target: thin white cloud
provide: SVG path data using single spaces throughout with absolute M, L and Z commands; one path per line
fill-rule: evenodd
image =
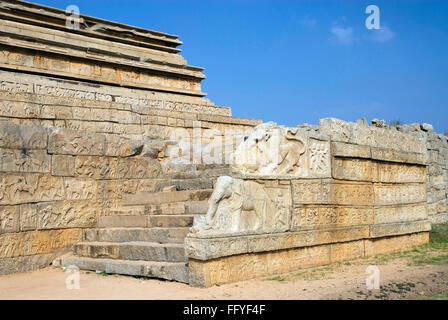
M 349 45 L 354 42 L 355 39 L 353 29 L 352 27 L 342 27 L 335 25 L 331 28 L 331 32 L 333 35 L 333 39 L 338 43 L 342 44 Z
M 300 22 L 304 27 L 311 28 L 315 27 L 317 23 L 317 21 L 316 19 L 312 19 L 307 17 L 303 19 Z
M 394 38 L 395 36 L 395 32 L 392 31 L 389 27 L 385 26 L 381 26 L 381 28 L 377 30 L 372 30 L 372 40 L 376 42 L 386 42 Z

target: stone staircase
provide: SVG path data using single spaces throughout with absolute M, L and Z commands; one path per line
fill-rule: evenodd
M 74 246 L 74 251 L 72 255 L 61 258 L 60 264 L 66 267 L 74 265 L 83 270 L 103 271 L 109 274 L 118 274 L 158 278 L 188 283 L 188 260 L 185 254 L 184 239 L 193 223 L 194 215 L 206 213 L 208 205 L 207 200 L 211 194 L 211 189 L 175 191 L 153 193 L 140 193 L 123 199 L 123 207 L 111 210 L 110 215 L 99 218 L 98 228 L 85 231 L 83 241 Z

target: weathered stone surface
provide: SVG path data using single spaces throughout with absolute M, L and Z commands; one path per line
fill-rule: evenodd
M 64 200 L 64 191 L 62 178 L 56 177 L 52 177 L 48 175 L 30 174 L 17 175 L 13 174 L 5 174 L 0 177 L 0 205 L 15 204 L 44 201 Z
M 127 157 L 132 156 L 138 154 L 142 151 L 143 147 L 143 141 L 138 141 L 124 138 L 119 136 L 111 135 L 107 135 L 105 139 L 105 155 L 108 156 Z
M 365 158 L 369 159 L 371 158 L 371 154 L 370 147 L 368 146 L 338 142 L 332 142 L 332 155 L 335 156 L 340 157 L 361 158 Z
M 422 183 L 426 182 L 426 168 L 423 166 L 409 165 L 390 163 L 377 162 L 375 166 L 375 170 L 373 178 L 373 182 L 390 183 Z
M 372 159 L 377 160 L 384 161 L 399 162 L 412 164 L 416 164 L 425 165 L 427 161 L 427 155 L 424 153 L 416 153 L 399 150 L 385 149 L 383 148 L 371 147 Z
M 183 262 L 145 263 L 106 259 L 75 258 L 67 260 L 90 269 L 189 281 L 181 243 L 195 215 L 195 227 L 186 241 L 193 284 L 205 285 L 285 272 L 308 266 L 325 264 L 408 247 L 428 241 L 429 222 L 447 221 L 448 140 L 427 124 L 391 127 L 376 119 L 370 127 L 365 119 L 350 123 L 335 119 L 322 119 L 319 126 L 303 125 L 293 128 L 256 120 L 231 117 L 231 108 L 214 106 L 201 91 L 202 69 L 190 66 L 179 54 L 177 36 L 102 21 L 106 28 L 85 29 L 86 25 L 95 26 L 97 19 L 86 17 L 80 34 L 55 29 L 55 23 L 65 23 L 66 13 L 37 5 L 19 3 L 9 9 L 0 26 L 8 36 L 1 38 L 0 69 L 0 262 L 0 273 L 43 266 L 54 252 L 67 249 L 81 238 L 81 228 L 106 227 L 84 233 L 88 241 L 104 241 L 112 244 L 83 245 L 78 253 L 121 259 L 151 259 Z M 177 165 L 171 152 L 199 132 L 202 141 L 193 141 L 195 150 L 201 148 L 202 162 Z M 135 240 L 169 242 L 176 246 L 121 244 Z M 154 194 L 168 185 L 180 191 Z M 222 177 L 232 175 L 230 184 L 222 183 Z M 195 188 L 210 189 L 215 183 L 215 190 L 181 191 Z M 217 142 L 222 142 L 223 149 L 216 153 Z
M 130 195 L 123 198 L 123 204 L 128 205 L 157 205 L 165 203 L 179 202 L 190 201 L 188 200 L 198 201 L 207 200 L 210 196 L 212 194 L 212 190 L 208 189 L 203 189 L 201 190 L 188 190 L 168 192 L 159 192 L 155 193 L 145 192 L 141 192 L 136 195 Z
M 34 255 L 24 256 L 9 258 L 0 258 L 0 274 L 4 275 L 13 273 L 24 272 L 34 270 L 48 266 L 56 257 L 62 254 L 62 252 L 53 252 L 55 253 L 43 254 L 38 254 Z
M 326 203 L 327 198 L 326 198 L 323 193 L 322 180 L 311 180 L 292 180 L 291 184 L 292 188 L 292 197 L 294 205 L 307 204 L 317 204 Z
M 330 136 L 332 141 L 349 143 L 373 147 L 379 149 L 390 149 L 403 152 L 425 154 L 426 150 L 423 139 L 419 135 L 411 133 L 405 133 L 387 128 L 380 128 L 372 126 L 366 126 L 362 124 L 346 122 L 338 119 L 331 118 L 319 119 L 319 128 L 322 134 Z
M 17 125 L 8 121 L 0 121 L 0 147 L 4 148 L 19 149 L 33 149 L 31 150 L 40 149 L 47 149 L 47 132 L 45 128 L 40 127 L 36 126 L 22 125 Z
M 182 244 L 184 243 L 184 239 L 189 231 L 189 227 L 173 228 L 125 228 L 113 228 L 93 229 L 85 231 L 84 236 L 84 241 L 103 242 L 128 242 L 137 241 L 163 243 L 177 243 Z
M 314 246 L 324 244 L 351 241 L 369 238 L 369 226 L 359 227 L 337 228 L 318 230 L 310 230 L 293 232 L 239 236 L 224 235 L 219 238 L 196 238 L 189 235 L 185 238 L 185 248 L 187 256 L 193 259 L 208 260 L 228 256 L 256 252 L 265 252 L 303 247 Z
M 36 230 L 37 228 L 37 222 L 38 218 L 37 209 L 37 205 L 35 204 L 22 204 L 24 205 L 20 205 L 20 231 L 29 231 Z
M 346 180 L 363 181 L 373 181 L 374 171 L 376 167 L 376 163 L 368 160 L 358 159 L 351 159 L 335 158 L 333 161 L 332 174 L 334 179 Z
M 292 271 L 303 268 L 327 264 L 330 262 L 330 246 L 318 246 L 320 247 L 299 248 L 301 249 L 279 251 L 260 254 L 250 254 L 227 257 L 208 261 L 192 260 L 189 261 L 190 278 L 190 285 L 204 287 L 209 287 L 213 285 L 218 284 L 256 278 L 268 275 L 273 275 Z M 284 261 L 292 262 L 285 265 Z
M 419 203 L 421 204 L 402 205 L 382 206 L 374 208 L 374 224 L 380 224 L 393 223 L 415 221 L 422 220 L 426 220 L 428 217 L 428 215 L 426 207 L 426 203 Z
M 326 177 L 330 177 L 331 170 L 330 155 L 330 144 L 327 137 L 321 136 L 317 138 L 305 131 L 298 128 L 291 128 L 279 126 L 275 123 L 274 122 L 263 123 L 255 127 L 253 132 L 237 147 L 232 160 L 232 169 L 234 173 L 240 174 L 244 177 L 267 177 L 274 176 L 278 178 L 285 177 L 307 178 Z
M 374 212 L 373 208 L 357 207 L 329 206 L 304 206 L 300 207 L 296 207 L 293 209 L 291 230 L 322 228 L 341 227 L 349 226 L 368 225 L 373 223 L 374 216 Z
M 65 195 L 67 200 L 87 200 L 96 198 L 98 195 L 98 181 L 91 179 L 86 179 L 64 178 Z
M 407 184 L 403 185 L 397 184 L 375 184 L 373 189 L 375 194 L 375 205 L 385 205 L 408 204 L 426 202 L 426 188 L 425 184 Z
M 355 241 L 333 244 L 330 247 L 330 262 L 333 263 L 340 262 L 357 259 L 364 257 L 364 239 L 359 241 Z
M 147 225 L 149 227 L 155 228 L 186 227 L 191 227 L 193 224 L 193 220 L 194 216 L 190 215 L 156 215 L 154 216 L 148 216 Z
M 145 208 L 145 214 L 151 214 L 149 215 L 160 214 L 166 214 L 168 215 L 173 214 L 177 215 L 186 213 L 185 203 L 183 202 L 176 202 L 172 203 L 165 203 L 153 205 L 147 205 Z
M 49 137 L 48 151 L 50 154 L 71 155 L 84 155 L 99 156 L 104 155 L 105 143 L 105 136 L 98 134 L 87 134 L 84 132 L 57 128 L 52 131 Z
M 339 181 L 323 180 L 321 181 L 317 180 L 309 181 L 292 180 L 292 187 L 293 205 L 311 204 L 323 204 L 346 205 L 351 205 L 360 206 L 373 204 L 373 188 L 372 184 L 361 182 Z
M 50 157 L 45 150 L 10 149 L 6 149 L 0 148 L 0 171 L 7 172 L 19 172 L 42 173 L 49 173 L 50 169 Z
M 19 206 L 0 206 L 0 234 L 5 233 L 14 232 L 18 232 L 20 229 L 20 225 L 19 221 L 20 217 Z
M 158 178 L 161 173 L 160 163 L 155 160 L 146 157 L 138 158 L 119 158 L 103 157 L 81 156 L 77 156 L 75 162 L 75 176 L 94 178 L 97 179 L 137 179 Z
M 444 213 L 442 213 L 429 216 L 429 220 L 431 221 L 431 224 L 435 224 L 446 223 L 448 222 L 448 212 Z
M 431 230 L 431 223 L 427 220 L 422 220 L 424 221 L 419 221 L 389 224 L 375 225 L 370 225 L 370 237 L 375 238 L 400 235 L 405 234 L 412 234 L 429 231 Z
M 170 243 L 162 244 L 151 242 L 138 242 L 82 242 L 75 245 L 74 250 L 75 254 L 82 257 L 101 258 L 128 260 L 156 261 L 177 262 L 186 261 L 184 248 L 182 244 L 178 244 Z
M 157 278 L 172 280 L 185 283 L 189 283 L 188 265 L 184 262 L 180 263 L 166 262 L 144 261 L 112 260 L 114 259 L 96 259 L 84 257 L 76 257 L 72 256 L 62 259 L 62 265 L 67 267 L 71 265 L 75 265 L 84 270 L 103 271 L 109 274 L 119 274 Z
M 98 218 L 98 227 L 102 228 L 115 227 L 148 227 L 148 217 L 144 216 L 128 216 L 122 215 L 124 216 L 103 216 Z
M 419 233 L 392 237 L 381 238 L 369 240 L 365 240 L 365 256 L 370 256 L 380 254 L 388 253 L 396 251 L 409 249 L 415 246 L 421 245 L 429 242 L 429 232 L 423 232 Z
M 209 200 L 209 208 L 205 217 L 202 216 L 196 217 L 190 234 L 197 234 L 201 237 L 207 236 L 216 237 L 221 235 L 238 234 L 243 234 L 283 232 L 290 228 L 291 202 L 291 194 L 289 185 L 280 185 L 276 182 L 272 181 L 268 181 L 264 184 L 257 181 L 235 179 L 228 176 L 220 176 L 217 181 L 213 192 Z
M 324 200 L 326 197 L 326 203 L 329 203 L 337 205 L 372 205 L 374 202 L 374 196 L 373 189 L 372 185 L 368 183 L 356 182 L 351 183 L 347 182 L 337 182 L 323 181 L 322 188 L 323 186 L 323 194 Z
M 427 242 L 429 238 L 429 233 L 424 232 L 415 234 L 375 240 L 365 240 L 334 244 L 327 244 L 316 246 L 260 253 L 243 254 L 204 261 L 193 259 L 189 259 L 190 280 L 190 284 L 194 286 L 207 287 L 217 284 L 225 283 L 290 272 L 303 268 L 329 264 L 329 263 L 343 261 L 355 258 L 410 248 Z
M 335 158 L 333 161 L 333 178 L 342 180 L 365 181 L 369 181 L 385 183 L 421 183 L 426 182 L 426 169 L 424 166 L 381 162 L 361 159 L 339 158 Z
M 60 201 L 56 202 L 42 202 L 37 205 L 37 226 L 39 230 L 48 229 L 59 229 L 72 228 L 91 227 L 95 227 L 97 222 L 98 208 L 97 203 L 86 201 Z
M 52 163 L 51 161 L 52 169 L 52 175 L 55 176 L 61 176 L 70 177 L 75 175 L 75 158 L 74 156 L 66 155 L 52 155 Z
M 68 248 L 73 244 L 81 240 L 81 229 L 66 229 L 64 230 L 55 230 L 35 231 L 16 233 L 5 233 L 0 235 L 0 258 L 7 258 L 37 254 L 50 253 L 63 248 Z

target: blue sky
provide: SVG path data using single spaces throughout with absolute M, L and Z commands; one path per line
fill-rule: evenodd
M 404 123 L 423 122 L 432 123 L 438 132 L 448 131 L 448 1 L 415 1 L 411 0 L 365 1 L 343 1 L 229 0 L 223 1 L 201 0 L 87 0 L 35 0 L 35 2 L 65 9 L 70 4 L 79 5 L 80 13 L 178 35 L 185 44 L 180 47 L 189 64 L 204 67 L 207 79 L 202 82 L 203 90 L 215 104 L 231 107 L 234 116 L 256 118 L 293 126 L 303 123 L 317 124 L 319 118 L 335 117 L 350 121 L 365 117 L 369 121 L 374 118 L 390 121 L 399 120 Z M 365 27 L 366 7 L 372 3 L 380 8 L 380 30 L 369 30 Z

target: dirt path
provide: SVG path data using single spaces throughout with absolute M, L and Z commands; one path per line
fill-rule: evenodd
M 223 285 L 205 289 L 191 287 L 179 283 L 149 279 L 138 279 L 131 277 L 81 272 L 79 290 L 68 290 L 65 284 L 66 274 L 62 269 L 50 267 L 42 270 L 10 275 L 0 276 L 0 299 L 424 299 L 448 291 L 448 265 L 438 265 L 408 266 L 404 259 L 396 259 L 378 266 L 380 273 L 380 290 L 367 291 L 365 282 L 366 276 L 366 268 L 372 262 L 363 260 L 332 266 L 308 269 L 298 273 L 289 274 L 267 279 L 261 279 Z

